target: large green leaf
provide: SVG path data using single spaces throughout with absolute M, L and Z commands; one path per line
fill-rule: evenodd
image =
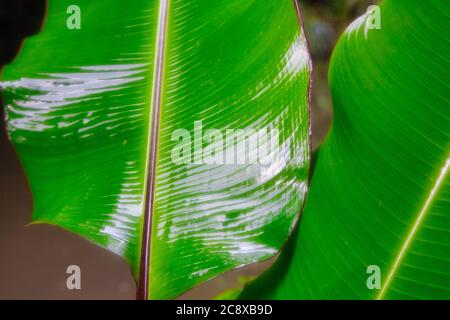
M 320 298 L 335 299 L 346 298 L 357 299 L 450 298 L 450 180 L 449 176 L 450 156 L 450 63 L 448 56 L 450 29 L 448 22 L 450 11 L 450 2 L 438 0 L 386 0 L 381 5 L 381 29 L 371 29 L 374 16 L 364 15 L 351 25 L 340 40 L 333 56 L 330 71 L 330 84 L 333 95 L 335 116 L 331 132 L 319 152 L 305 209 L 296 238 L 292 239 L 275 267 L 246 289 L 241 297 L 300 299 Z M 376 265 L 381 269 L 380 289 L 371 290 L 367 284 L 376 285 Z
M 81 8 L 81 30 L 66 28 L 67 10 L 73 0 L 50 0 L 42 33 L 26 41 L 17 59 L 3 71 L 4 97 L 8 120 L 8 130 L 28 177 L 34 197 L 33 222 L 54 224 L 81 235 L 127 259 L 140 283 L 143 294 L 151 298 L 168 298 L 176 296 L 197 284 L 232 268 L 269 258 L 276 253 L 286 239 L 301 210 L 307 188 L 310 158 L 308 99 L 310 76 L 310 60 L 296 5 L 292 0 L 158 0 L 79 0 L 75 2 Z M 235 164 L 177 164 L 171 158 L 176 143 L 171 136 L 179 129 L 188 130 L 193 143 L 202 144 L 202 138 L 193 137 L 194 121 L 202 121 L 203 129 L 230 129 L 279 130 L 280 156 L 268 155 L 270 162 Z M 221 144 L 218 137 L 203 142 L 204 149 L 213 145 L 230 153 L 235 144 Z M 249 143 L 249 154 L 262 150 Z M 267 139 L 261 134 L 257 139 L 260 148 Z

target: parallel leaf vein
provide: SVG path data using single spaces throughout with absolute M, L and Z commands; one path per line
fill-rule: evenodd
M 390 270 L 378 296 L 377 295 L 377 300 L 380 300 L 384 298 L 400 265 L 402 260 L 407 252 L 415 236 L 431 206 L 438 193 L 440 188 L 443 184 L 448 174 L 450 166 L 450 153 L 437 178 L 435 183 L 426 200 L 412 227 L 397 256 Z

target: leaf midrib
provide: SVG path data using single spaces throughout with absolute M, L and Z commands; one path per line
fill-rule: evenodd
M 379 300 L 385 299 L 384 298 L 391 285 L 404 257 L 407 253 L 410 246 L 413 241 L 415 236 L 433 203 L 443 184 L 449 172 L 450 166 L 450 154 L 449 154 L 444 164 L 441 168 L 438 176 L 435 180 L 433 187 L 425 200 L 424 204 L 421 209 L 414 223 L 405 240 L 402 244 L 398 253 L 392 265 L 391 266 L 386 279 L 376 299 Z
M 163 80 L 164 58 L 167 34 L 168 16 L 169 0 L 161 0 L 159 8 L 155 48 L 154 69 L 150 107 L 149 126 L 147 148 L 147 165 L 145 175 L 146 186 L 145 191 L 145 199 L 144 212 L 140 258 L 140 263 L 137 295 L 138 299 L 145 300 L 149 298 L 150 265 L 150 257 L 151 235 L 152 224 L 154 205 L 154 193 L 156 173 L 159 128 Z

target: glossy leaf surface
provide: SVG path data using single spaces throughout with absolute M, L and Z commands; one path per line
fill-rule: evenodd
M 449 176 L 450 156 L 450 63 L 448 57 L 450 30 L 448 19 L 450 12 L 450 2 L 437 0 L 416 1 L 400 0 L 386 0 L 381 5 L 381 29 L 373 29 L 374 15 L 365 15 L 351 25 L 340 40 L 335 50 L 330 69 L 330 84 L 333 96 L 335 116 L 331 132 L 319 152 L 305 209 L 296 237 L 291 240 L 275 266 L 246 289 L 241 298 L 297 299 L 450 299 L 450 180 Z M 376 277 L 378 267 L 380 272 L 379 290 Z
M 17 59 L 3 71 L 2 84 L 10 136 L 26 172 L 34 197 L 33 222 L 54 224 L 81 235 L 127 259 L 136 277 L 142 277 L 141 258 L 149 255 L 149 298 L 173 298 L 197 284 L 232 268 L 269 258 L 277 252 L 286 239 L 301 210 L 307 188 L 310 157 L 308 99 L 310 76 L 310 60 L 296 5 L 292 1 L 192 0 L 77 1 L 81 16 L 81 29 L 68 30 L 67 21 L 74 13 L 71 0 L 50 0 L 42 32 L 26 41 Z M 207 136 L 208 129 L 218 129 L 222 134 L 228 129 L 279 130 L 279 156 L 268 163 L 214 164 L 180 163 L 173 160 L 174 149 L 179 143 L 177 133 L 189 133 L 182 142 L 191 141 L 192 158 L 203 155 L 193 146 L 217 147 L 214 156 L 235 146 Z M 146 210 L 151 221 L 150 247 L 148 252 L 143 245 Z M 257 136 L 257 145 L 248 143 L 247 155 L 260 151 L 265 136 Z M 205 136 L 194 136 L 194 123 L 201 123 Z

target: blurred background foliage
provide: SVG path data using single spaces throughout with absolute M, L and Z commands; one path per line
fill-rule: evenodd
M 301 0 L 304 23 L 313 61 L 313 70 L 312 115 L 313 148 L 316 148 L 327 134 L 332 117 L 332 104 L 330 92 L 328 86 L 328 69 L 330 58 L 336 43 L 342 33 L 351 22 L 357 17 L 364 13 L 370 5 L 378 4 L 378 0 Z

